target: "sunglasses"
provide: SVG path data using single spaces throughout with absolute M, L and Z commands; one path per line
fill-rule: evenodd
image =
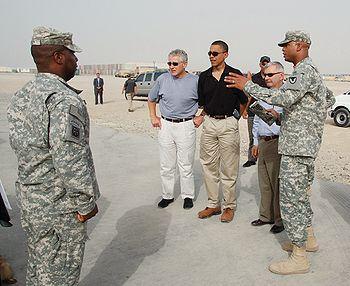
M 282 72 L 277 72 L 275 73 L 266 73 L 264 74 L 264 78 L 269 77 L 271 77 L 277 74 L 280 74 Z
M 179 64 L 179 62 L 167 62 L 167 65 L 169 66 L 173 65 L 171 66 L 178 66 Z
M 213 51 L 215 52 L 209 51 L 208 54 L 208 56 L 212 56 L 211 55 L 215 57 L 222 53 L 226 53 L 224 52 L 219 52 Z

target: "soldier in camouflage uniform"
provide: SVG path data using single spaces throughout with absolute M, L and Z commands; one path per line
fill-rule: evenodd
M 10 143 L 18 158 L 18 178 L 16 182 L 16 192 L 20 207 L 22 224 L 27 236 L 28 250 L 28 260 L 26 285 L 66 286 L 78 284 L 87 235 L 85 222 L 98 212 L 96 201 L 100 195 L 96 178 L 92 156 L 89 145 L 89 118 L 86 107 L 79 96 L 80 92 L 68 85 L 67 81 L 74 77 L 77 65 L 77 59 L 74 53 L 82 51 L 72 41 L 72 34 L 60 32 L 51 28 L 39 27 L 33 30 L 31 52 L 39 73 L 11 98 L 8 113 Z
M 288 236 L 291 241 L 290 247 L 283 248 L 293 250 L 291 255 L 286 261 L 270 264 L 269 270 L 278 274 L 290 274 L 305 273 L 309 271 L 310 264 L 306 256 L 306 251 L 316 251 L 318 246 L 312 230 L 312 212 L 307 191 L 310 187 L 314 178 L 314 163 L 321 143 L 327 108 L 333 104 L 335 99 L 332 92 L 328 90 L 322 81 L 322 77 L 308 55 L 308 51 L 311 44 L 310 36 L 305 31 L 290 31 L 286 33 L 285 39 L 278 44 L 282 49 L 285 60 L 294 64 L 294 71 L 281 88 L 277 90 L 262 88 L 241 76 L 233 74 L 225 78 L 230 87 L 240 88 L 253 97 L 284 108 L 284 112 L 282 116 L 278 152 L 282 154 L 280 172 L 280 203 L 282 219 Z

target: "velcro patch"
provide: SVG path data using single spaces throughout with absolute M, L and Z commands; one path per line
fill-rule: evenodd
M 85 119 L 83 115 L 79 109 L 79 108 L 73 105 L 70 105 L 69 111 L 69 115 L 70 114 L 74 116 L 80 120 L 80 121 L 84 123 L 85 121 Z
M 297 77 L 289 77 L 289 79 L 288 79 L 291 84 L 295 84 L 297 81 Z
M 295 75 L 293 75 L 288 78 L 285 82 L 282 87 L 285 90 L 302 90 L 301 77 L 301 75 L 299 74 Z
M 68 114 L 68 123 L 66 127 L 65 139 L 68 141 L 74 142 L 80 144 L 82 144 L 84 141 L 84 127 L 82 122 L 75 117 L 70 114 Z

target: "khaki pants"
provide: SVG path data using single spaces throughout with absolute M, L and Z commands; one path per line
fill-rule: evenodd
M 234 117 L 229 117 L 225 119 L 215 119 L 205 115 L 200 143 L 200 160 L 203 168 L 204 180 L 208 196 L 208 207 L 212 208 L 220 206 L 219 195 L 219 187 L 221 181 L 224 202 L 223 203 L 223 208 L 230 208 L 234 210 L 236 209 L 236 195 L 235 190 L 239 164 L 240 140 L 238 122 Z
M 281 155 L 278 154 L 278 138 L 267 141 L 260 139 L 259 142 L 258 175 L 259 185 L 261 196 L 259 212 L 259 218 L 265 222 L 274 221 L 275 225 L 281 226 L 282 224 L 280 209 L 279 196 L 279 175 L 280 163 Z
M 129 110 L 133 110 L 133 101 L 134 93 L 126 93 L 126 96 L 129 102 L 129 106 L 128 108 Z

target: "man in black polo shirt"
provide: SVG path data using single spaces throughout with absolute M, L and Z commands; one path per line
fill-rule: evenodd
M 248 159 L 243 165 L 243 167 L 249 167 L 256 164 L 257 159 L 252 156 L 253 141 L 252 126 L 253 128 L 254 113 L 249 110 L 248 107 L 249 106 L 255 102 L 255 99 L 251 97 L 248 102 L 246 110 L 243 113 L 243 118 L 247 119 L 248 127 L 249 140 Z M 252 77 L 252 81 L 262 87 L 267 87 L 263 75 L 266 64 L 270 62 L 270 58 L 267 56 L 262 56 L 259 63 L 260 71 L 253 75 Z
M 220 40 L 212 43 L 208 53 L 211 64 L 211 68 L 201 73 L 199 78 L 198 87 L 199 106 L 203 109 L 200 116 L 195 119 L 195 126 L 198 127 L 203 121 L 203 129 L 200 142 L 200 159 L 203 167 L 204 179 L 208 197 L 208 204 L 206 208 L 198 213 L 198 218 L 205 218 L 215 215 L 221 214 L 221 204 L 219 200 L 219 186 L 221 181 L 224 202 L 223 203 L 223 213 L 221 216 L 221 222 L 228 222 L 232 221 L 236 205 L 236 199 L 235 188 L 239 164 L 240 140 L 238 122 L 241 113 L 244 109 L 247 102 L 247 98 L 243 92 L 237 89 L 231 89 L 227 88 L 223 78 L 231 71 L 241 74 L 240 71 L 229 66 L 224 62 L 228 55 L 228 45 L 224 42 Z

